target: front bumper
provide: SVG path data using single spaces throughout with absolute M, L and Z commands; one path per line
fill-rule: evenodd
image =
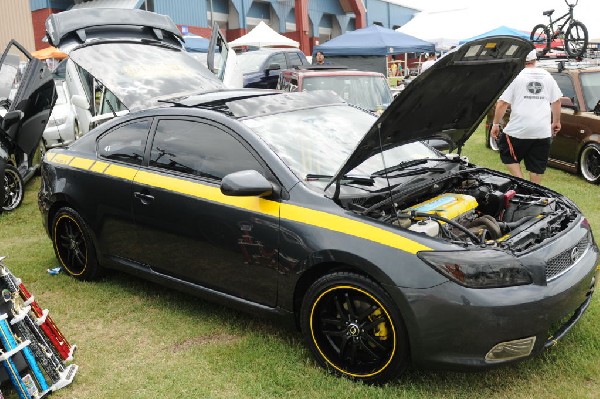
M 572 268 L 546 285 L 534 285 L 486 289 L 469 289 L 450 281 L 428 289 L 417 289 L 389 287 L 389 291 L 400 305 L 408 330 L 413 363 L 418 367 L 456 369 L 479 368 L 491 367 L 536 355 L 554 344 L 570 330 L 590 304 L 595 285 L 600 277 L 598 247 L 593 243 Z M 528 339 L 535 340 L 530 351 L 511 359 L 490 361 L 488 353 L 497 345 L 513 341 Z M 573 236 L 560 238 L 567 244 L 574 241 Z M 532 256 L 540 256 L 547 248 Z

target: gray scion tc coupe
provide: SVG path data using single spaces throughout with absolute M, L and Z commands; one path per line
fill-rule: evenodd
M 49 150 L 43 163 L 39 207 L 59 262 L 68 274 L 83 280 L 96 278 L 107 268 L 125 271 L 211 300 L 255 312 L 284 316 L 296 321 L 318 363 L 335 374 L 376 384 L 395 378 L 410 364 L 422 367 L 484 368 L 524 359 L 542 352 L 569 331 L 590 304 L 597 274 L 598 251 L 588 221 L 570 199 L 543 187 L 468 163 L 464 156 L 443 154 L 420 141 L 426 139 L 444 139 L 460 149 L 499 95 L 521 69 L 532 44 L 514 37 L 493 37 L 470 42 L 444 57 L 409 85 L 379 118 L 348 105 L 331 92 L 286 93 L 254 90 L 229 91 L 198 87 L 195 94 L 163 99 L 159 105 L 117 118 L 95 129 L 68 148 Z M 95 44 L 82 44 L 92 55 Z

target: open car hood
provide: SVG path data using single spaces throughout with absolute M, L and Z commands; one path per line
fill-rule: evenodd
M 369 158 L 382 151 L 414 141 L 430 139 L 440 139 L 452 141 L 455 147 L 461 148 L 478 126 L 487 112 L 510 82 L 514 79 L 524 66 L 526 55 L 534 48 L 530 42 L 515 37 L 503 36 L 496 36 L 477 40 L 464 44 L 455 51 L 445 55 L 408 85 L 393 101 L 367 133 L 330 183 L 339 182 L 340 178 Z
M 157 106 L 159 99 L 178 97 L 194 93 L 210 92 L 224 88 L 223 83 L 202 64 L 184 51 L 182 37 L 177 27 L 169 17 L 141 10 L 113 9 L 77 9 L 51 15 L 46 22 L 46 34 L 52 44 L 68 54 L 71 60 L 99 81 L 107 88 L 131 111 Z

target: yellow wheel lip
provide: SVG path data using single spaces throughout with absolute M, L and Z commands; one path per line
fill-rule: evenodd
M 397 343 L 395 327 L 391 317 L 383 304 L 369 292 L 357 287 L 349 285 L 340 285 L 331 287 L 319 295 L 319 297 L 314 302 L 310 314 L 310 328 L 312 341 L 324 360 L 332 367 L 343 374 L 357 378 L 366 378 L 374 376 L 381 373 L 383 371 L 388 367 L 395 355 Z M 313 315 L 316 307 L 322 297 L 332 291 L 339 289 L 349 289 L 357 291 L 367 296 L 377 303 L 384 312 L 390 323 L 389 323 L 392 329 L 393 341 L 393 348 L 388 360 L 380 369 L 374 372 L 366 374 L 359 374 L 351 373 L 342 369 L 331 361 L 323 352 L 316 341 L 313 326 Z
M 58 258 L 62 266 L 73 276 L 80 276 L 86 271 L 87 267 L 88 256 L 87 251 L 87 244 L 86 247 L 86 252 L 85 256 L 86 262 L 82 269 L 79 273 L 75 273 L 67 266 L 66 262 L 62 259 L 61 254 L 57 246 L 56 237 L 57 232 L 56 230 L 58 225 L 60 221 L 64 218 L 68 219 L 74 222 L 79 230 L 83 237 L 84 233 L 78 222 L 71 216 L 67 214 L 63 214 L 58 218 L 54 224 L 53 233 L 54 240 L 53 241 L 53 245 Z

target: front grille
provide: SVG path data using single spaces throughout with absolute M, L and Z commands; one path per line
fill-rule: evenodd
M 546 272 L 546 276 L 547 280 L 550 280 L 565 272 L 573 266 L 584 254 L 588 248 L 589 244 L 588 234 L 574 246 L 564 251 L 550 259 L 547 263 Z

